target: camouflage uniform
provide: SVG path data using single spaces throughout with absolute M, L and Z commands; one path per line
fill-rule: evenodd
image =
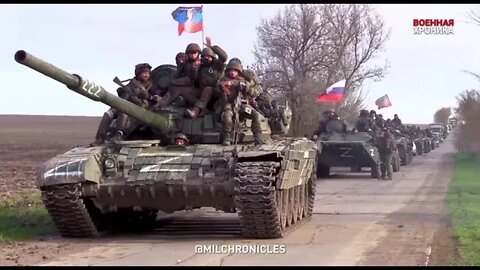
M 181 97 L 189 104 L 194 105 L 197 100 L 195 94 L 195 88 L 198 88 L 198 84 L 196 85 L 198 81 L 198 75 L 201 63 L 200 54 L 201 54 L 201 50 L 199 45 L 195 43 L 191 43 L 186 48 L 185 52 L 188 56 L 188 60 L 177 67 L 177 72 L 174 79 L 170 82 L 169 91 L 165 96 L 158 100 L 158 106 L 162 107 L 170 105 L 178 98 Z M 189 55 L 198 53 L 197 57 L 193 59 Z
M 223 74 L 225 69 L 228 56 L 224 50 L 218 46 L 214 45 L 214 46 L 204 48 L 202 51 L 202 62 L 199 70 L 197 83 L 199 87 L 200 91 L 197 92 L 197 98 L 199 95 L 199 100 L 194 104 L 194 108 L 190 109 L 187 109 L 187 113 L 193 118 L 197 117 L 201 111 L 205 111 L 212 97 L 218 81 Z M 216 57 L 218 54 L 218 58 Z M 215 97 L 216 99 L 219 97 Z
M 360 115 L 358 119 L 355 123 L 355 129 L 359 132 L 368 132 L 372 131 L 373 127 L 371 124 L 372 123 L 370 119 L 369 112 L 366 110 L 361 110 L 360 113 Z
M 391 180 L 393 179 L 393 168 L 392 163 L 393 155 L 396 149 L 396 145 L 395 140 L 393 136 L 386 127 L 382 126 L 381 129 L 380 135 L 377 139 L 377 145 L 379 152 L 381 164 L 380 163 L 381 169 L 381 176 L 384 180 L 388 175 L 388 179 Z
M 383 118 L 382 114 L 377 114 L 379 115 L 376 115 L 375 121 L 375 125 L 379 128 L 383 127 L 384 125 L 385 127 L 385 120 Z
M 392 119 L 392 124 L 398 127 L 402 127 L 403 126 L 402 122 L 399 118 L 397 114 L 395 114 L 394 117 L 393 121 Z
M 123 88 L 118 88 L 117 91 L 118 96 L 131 102 L 137 105 L 144 107 L 148 107 L 149 103 L 148 99 L 149 95 L 148 91 L 150 90 L 151 86 L 150 80 L 142 82 L 137 79 L 144 71 L 151 71 L 151 67 L 148 63 L 143 63 L 135 66 L 135 78 L 131 79 L 127 86 L 135 92 L 129 95 Z M 97 145 L 101 144 L 105 141 L 108 131 L 113 120 L 117 119 L 116 129 L 123 132 L 124 128 L 128 127 L 130 118 L 127 115 L 120 113 L 114 108 L 110 108 L 107 112 L 105 112 L 99 125 L 95 139 L 92 145 Z
M 151 96 L 150 92 L 152 85 L 150 78 L 151 70 L 151 66 L 145 63 L 137 65 L 135 69 L 135 78 L 131 79 L 127 86 L 133 91 L 126 99 L 131 102 L 148 110 L 153 104 L 151 102 Z M 116 140 L 120 140 L 130 135 L 130 134 L 140 123 L 139 121 L 123 113 L 119 113 L 116 125 L 117 133 L 114 139 Z M 144 71 L 149 71 L 149 76 L 147 80 L 142 80 L 141 76 Z M 125 96 L 127 93 L 123 92 L 124 90 L 120 87 L 121 96 Z
M 226 68 L 225 74 L 219 81 L 217 91 L 220 92 L 223 97 L 221 102 L 224 104 L 223 111 L 221 116 L 223 133 L 223 145 L 229 145 L 233 139 L 231 137 L 234 125 L 233 120 L 235 107 L 234 108 L 238 95 L 241 95 L 243 101 L 247 95 L 247 102 L 246 107 L 242 108 L 235 108 L 240 111 L 235 111 L 238 116 L 236 121 L 242 121 L 246 118 L 252 119 L 252 123 L 251 128 L 255 138 L 255 144 L 263 144 L 261 127 L 259 119 L 260 115 L 258 111 L 254 109 L 248 101 L 248 95 L 252 95 L 251 89 L 246 81 L 242 76 L 243 67 L 239 61 L 230 61 Z M 236 77 L 232 78 L 230 74 L 230 70 L 235 70 L 239 73 Z M 247 114 L 246 108 L 249 108 L 251 112 Z
M 175 58 L 175 61 L 178 68 L 180 66 L 188 60 L 188 58 L 187 54 L 183 52 L 179 52 L 179 54 L 178 52 Z
M 317 129 L 313 132 L 313 136 L 312 137 L 314 140 L 323 133 L 326 132 L 326 127 L 328 122 L 332 120 L 340 120 L 340 119 L 333 109 L 329 109 L 323 112 L 324 119 L 319 122 Z M 345 133 L 346 129 L 346 124 L 344 120 L 343 122 L 343 130 Z

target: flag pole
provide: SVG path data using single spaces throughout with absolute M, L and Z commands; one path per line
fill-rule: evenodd
M 203 14 L 204 16 L 203 11 L 203 5 L 201 5 L 202 17 L 202 40 L 201 45 L 202 43 L 202 49 L 203 49 L 205 45 L 204 44 L 204 39 L 205 41 L 204 36 L 204 20 L 203 16 L 204 18 Z

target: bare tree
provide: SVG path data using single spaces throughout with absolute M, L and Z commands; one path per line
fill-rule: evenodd
M 460 119 L 464 121 L 464 124 L 461 124 L 456 143 L 458 149 L 463 152 L 476 153 L 480 153 L 480 125 L 477 124 L 480 118 L 480 92 L 476 90 L 466 90 L 457 96 L 458 106 L 455 110 Z
M 362 108 L 365 97 L 361 87 L 365 79 L 380 79 L 385 73 L 388 66 L 372 67 L 367 65 L 380 51 L 389 34 L 385 31 L 383 22 L 379 16 L 375 14 L 368 5 L 316 5 L 301 4 L 289 6 L 282 10 L 272 19 L 262 21 L 257 29 L 258 39 L 255 49 L 256 62 L 254 66 L 262 79 L 265 86 L 286 99 L 291 102 L 293 112 L 291 130 L 294 135 L 303 135 L 310 132 L 315 126 L 320 118 L 321 112 L 328 107 L 336 109 L 341 116 L 353 117 L 358 115 L 358 110 Z M 324 92 L 327 87 L 342 79 L 346 80 L 346 94 L 345 101 L 341 104 L 320 104 L 316 103 L 315 97 Z
M 449 107 L 444 107 L 437 110 L 434 115 L 434 121 L 435 123 L 439 123 L 448 124 L 448 120 L 450 115 L 451 115 L 451 108 Z

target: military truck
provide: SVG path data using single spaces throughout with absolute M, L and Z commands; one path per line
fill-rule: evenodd
M 158 210 L 166 213 L 208 207 L 230 213 L 238 213 L 244 238 L 282 238 L 291 225 L 312 216 L 315 194 L 315 176 L 318 150 L 314 142 L 305 138 L 290 138 L 281 136 L 277 140 L 269 139 L 262 145 L 254 145 L 248 121 L 236 124 L 234 145 L 226 146 L 220 145 L 220 130 L 217 116 L 209 112 L 205 116 L 192 119 L 184 117 L 182 108 L 168 107 L 152 112 L 108 92 L 103 87 L 76 74 L 71 74 L 20 49 L 15 54 L 15 61 L 65 85 L 70 90 L 92 100 L 103 103 L 141 122 L 144 126 L 138 129 L 133 141 L 130 137 L 120 141 L 107 140 L 102 146 L 78 146 L 45 162 L 38 173 L 37 184 L 42 193 L 43 202 L 59 233 L 65 237 L 93 237 L 122 226 L 153 228 Z M 271 133 L 266 119 L 262 117 L 261 122 L 265 137 Z

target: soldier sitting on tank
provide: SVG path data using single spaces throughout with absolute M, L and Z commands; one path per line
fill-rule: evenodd
M 355 123 L 355 130 L 359 132 L 371 132 L 373 128 L 373 127 L 371 124 L 370 116 L 368 110 L 362 110 L 360 111 L 360 115 L 359 117 Z
M 385 120 L 383 119 L 383 115 L 381 114 L 377 114 L 375 120 L 375 125 L 379 128 L 385 126 Z
M 334 120 L 341 120 L 338 116 L 333 109 L 329 109 L 325 111 L 324 111 L 323 115 L 324 119 L 320 121 L 318 126 L 316 130 L 313 132 L 312 139 L 315 140 L 323 133 L 327 131 L 326 127 L 327 127 L 328 122 Z M 346 125 L 345 121 L 342 121 L 342 132 L 346 132 Z
M 177 67 L 179 67 L 185 63 L 188 59 L 188 58 L 187 54 L 183 52 L 179 52 L 179 54 L 178 52 L 175 58 L 175 60 Z
M 187 61 L 183 63 L 177 67 L 177 72 L 174 79 L 171 81 L 168 92 L 162 97 L 157 99 L 157 105 L 161 107 L 168 106 L 172 104 L 177 98 L 181 97 L 190 105 L 195 105 L 197 99 L 195 95 L 195 88 L 198 87 L 198 73 L 200 68 L 201 62 L 201 49 L 199 45 L 195 43 L 190 43 L 186 48 L 185 52 L 188 56 Z
M 151 66 L 147 63 L 143 63 L 135 66 L 135 75 L 126 86 L 127 89 L 119 88 L 117 92 L 119 96 L 143 108 L 148 109 L 154 104 L 150 92 L 152 85 L 150 78 L 151 74 Z M 123 113 L 117 112 L 118 116 L 115 128 L 116 132 L 112 140 L 122 140 L 132 132 L 139 124 L 137 120 Z M 105 127 L 102 126 L 103 131 Z
M 379 127 L 381 131 L 376 141 L 380 157 L 381 164 L 380 165 L 381 171 L 381 175 L 382 179 L 387 180 L 385 179 L 392 180 L 393 178 L 393 168 L 392 164 L 393 154 L 397 147 L 393 136 L 385 125 Z
M 191 118 L 196 118 L 201 112 L 205 112 L 206 108 L 208 104 L 212 98 L 213 94 L 218 82 L 224 71 L 228 57 L 227 53 L 220 47 L 216 45 L 210 46 L 206 45 L 208 46 L 202 50 L 201 57 L 201 63 L 198 75 L 198 82 L 196 82 L 200 90 L 197 96 L 200 96 L 199 100 L 195 103 L 193 109 L 187 109 L 187 112 Z
M 394 116 L 394 120 L 393 118 L 392 123 L 396 126 L 403 126 L 401 119 L 400 120 L 397 114 L 395 114 Z
M 148 108 L 152 101 L 150 93 L 152 86 L 150 79 L 150 74 L 152 67 L 147 63 L 143 63 L 135 66 L 135 78 L 131 79 L 127 86 L 131 91 L 127 91 L 121 87 L 117 89 L 118 96 L 144 108 Z M 103 117 L 99 124 L 95 140 L 91 145 L 100 145 L 105 141 L 108 131 L 113 120 L 117 119 L 116 127 L 117 133 L 117 137 L 122 137 L 122 128 L 125 128 L 125 125 L 128 125 L 128 116 L 122 113 L 119 113 L 115 108 L 111 108 L 103 114 Z
M 232 134 L 234 126 L 234 121 L 238 123 L 243 121 L 246 118 L 252 119 L 251 129 L 254 136 L 256 145 L 263 144 L 262 132 L 259 118 L 260 116 L 259 112 L 252 107 L 251 99 L 247 97 L 252 95 L 250 85 L 242 76 L 243 66 L 239 61 L 230 61 L 225 70 L 225 74 L 219 81 L 217 91 L 223 94 L 223 111 L 221 116 L 223 133 L 223 137 L 222 141 L 223 145 L 230 145 L 232 141 Z M 242 100 L 242 104 L 236 104 L 239 95 Z M 237 116 L 234 120 L 234 112 Z

